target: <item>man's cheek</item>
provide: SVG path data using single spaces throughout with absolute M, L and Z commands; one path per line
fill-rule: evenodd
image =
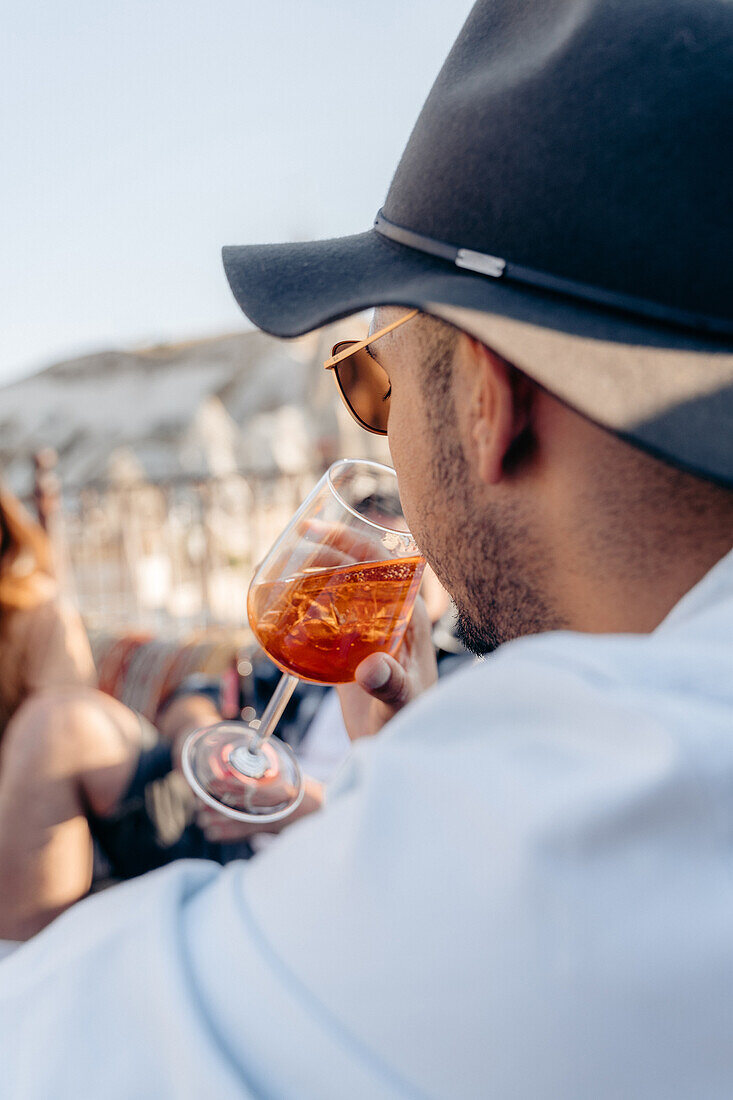
M 393 399 L 390 411 L 389 433 L 390 451 L 400 490 L 400 497 L 407 525 L 414 533 L 422 524 L 422 518 L 425 508 L 424 494 L 430 479 L 424 426 L 417 422 L 416 410 L 414 400 L 411 408 L 401 399 Z
M 422 469 L 420 452 L 410 444 L 409 437 L 397 432 L 393 433 L 391 416 L 389 442 L 393 465 L 397 474 L 401 503 L 409 529 L 414 532 L 414 526 L 420 524 L 421 505 L 420 492 L 421 477 L 426 473 Z
M 390 408 L 388 424 L 388 441 L 392 463 L 397 474 L 403 506 L 404 508 L 404 494 L 414 471 L 415 459 L 412 436 L 412 426 L 409 422 L 405 423 L 400 404 L 393 401 Z

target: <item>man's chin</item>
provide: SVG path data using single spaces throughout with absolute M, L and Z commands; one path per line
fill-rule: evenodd
M 468 612 L 462 609 L 456 603 L 456 610 L 457 616 L 455 630 L 455 635 L 464 647 L 471 653 L 477 656 L 483 656 L 492 652 L 501 644 L 501 640 L 491 626 L 484 623 L 477 623 Z

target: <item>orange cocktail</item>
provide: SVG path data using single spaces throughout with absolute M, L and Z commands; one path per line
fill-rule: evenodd
M 251 627 L 268 655 L 285 671 L 304 680 L 331 684 L 352 682 L 359 663 L 371 653 L 379 650 L 394 653 L 402 640 L 413 606 L 424 568 L 424 558 L 416 556 L 355 564 L 334 568 L 314 568 L 281 580 L 254 582 L 248 595 L 248 614 Z
M 425 566 L 403 515 L 394 469 L 366 460 L 339 460 L 327 470 L 256 569 L 247 599 L 250 626 L 267 655 L 284 671 L 259 719 L 250 723 L 223 722 L 192 732 L 182 748 L 181 765 L 186 779 L 201 800 L 234 820 L 262 824 L 280 821 L 299 806 L 305 787 L 294 749 L 273 734 L 299 680 L 325 684 L 352 683 L 361 660 L 378 650 L 395 654 L 404 637 Z

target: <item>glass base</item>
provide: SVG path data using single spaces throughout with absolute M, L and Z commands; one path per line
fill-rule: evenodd
M 264 824 L 281 820 L 291 814 L 301 802 L 304 792 L 303 780 L 297 760 L 291 749 L 276 737 L 270 737 L 260 744 L 257 732 L 240 722 L 223 722 L 194 732 L 187 738 L 182 751 L 182 769 L 189 784 L 200 799 L 227 817 L 246 822 Z

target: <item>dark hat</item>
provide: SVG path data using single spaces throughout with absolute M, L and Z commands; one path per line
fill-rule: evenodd
M 256 326 L 278 336 L 296 336 L 338 318 L 378 304 L 416 306 L 450 321 L 492 347 L 573 407 L 633 442 L 683 467 L 733 486 L 733 1 L 723 0 L 479 0 L 472 10 L 420 114 L 374 227 L 361 235 L 320 242 L 224 248 L 225 269 L 237 301 Z

